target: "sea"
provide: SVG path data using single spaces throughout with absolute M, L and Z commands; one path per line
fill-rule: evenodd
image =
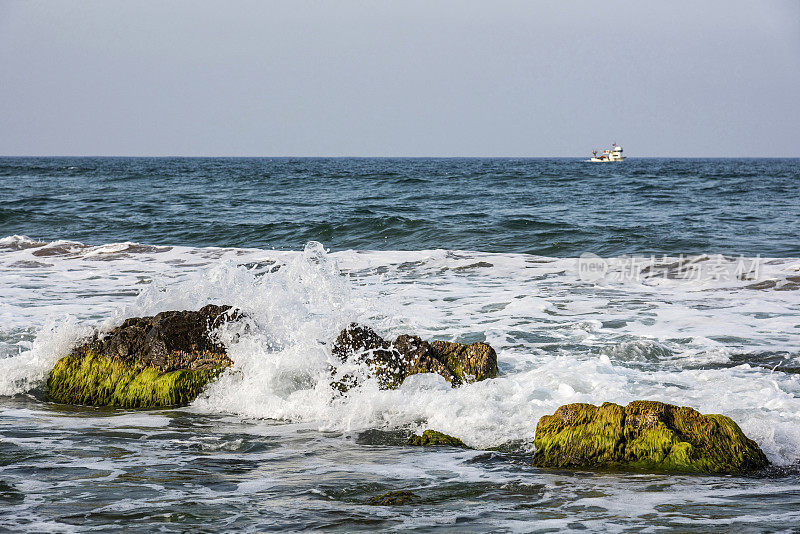
M 272 531 L 533 532 L 590 531 L 633 532 L 796 532 L 800 521 L 800 159 L 629 159 L 620 163 L 592 164 L 583 159 L 333 158 L 25 158 L 0 157 L 0 532 L 265 532 Z M 233 305 L 246 312 L 247 328 L 222 327 L 217 333 L 235 364 L 188 407 L 138 410 L 62 405 L 46 401 L 44 382 L 52 365 L 96 329 L 108 330 L 129 317 L 200 308 L 209 303 Z M 669 475 L 634 472 L 544 470 L 531 465 L 537 419 L 568 403 L 625 403 L 642 398 L 728 415 L 763 449 L 773 466 L 750 476 Z M 368 379 L 344 396 L 330 387 L 331 343 L 343 327 L 353 321 L 369 325 L 386 338 L 409 332 L 424 338 L 489 343 L 498 353 L 499 377 L 453 388 L 436 375 L 413 375 L 397 390 L 381 390 Z M 473 450 L 403 446 L 407 434 L 431 428 L 460 438 Z M 369 498 L 394 489 L 413 491 L 419 500 L 406 506 L 371 506 Z

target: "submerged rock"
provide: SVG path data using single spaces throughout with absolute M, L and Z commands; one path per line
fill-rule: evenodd
M 403 505 L 409 504 L 419 499 L 418 495 L 410 491 L 402 490 L 398 491 L 391 491 L 381 495 L 373 497 L 368 501 L 370 505 L 382 506 Z
M 704 415 L 691 408 L 650 401 L 634 401 L 624 407 L 613 403 L 605 403 L 601 406 L 580 403 L 561 406 L 554 415 L 542 417 L 537 423 L 533 464 L 538 467 L 561 468 L 599 468 L 644 470 L 658 472 L 686 472 L 726 474 L 743 474 L 766 467 L 769 463 L 766 457 L 755 442 L 747 438 L 736 423 L 728 417 L 720 415 Z
M 388 342 L 368 327 L 354 323 L 341 331 L 333 346 L 332 353 L 343 362 L 353 357 L 360 362 L 367 364 L 378 381 L 381 388 L 388 389 L 397 388 L 407 376 L 423 373 L 438 373 L 454 386 L 495 377 L 497 373 L 497 354 L 488 344 L 480 342 L 468 344 L 440 341 L 427 342 L 417 336 L 407 335 L 398 336 L 394 342 Z M 354 385 L 355 380 L 351 377 L 347 377 L 336 385 L 342 390 L 346 390 Z
M 356 438 L 356 443 L 360 445 L 375 446 L 402 446 L 408 443 L 409 437 L 411 435 L 410 431 L 402 429 L 387 430 L 377 429 L 369 429 L 358 434 Z
M 56 363 L 47 380 L 47 396 L 55 402 L 100 406 L 139 407 L 155 407 L 188 404 L 201 392 L 204 386 L 231 364 L 224 348 L 209 337 L 209 332 L 224 323 L 238 318 L 238 313 L 229 306 L 208 305 L 197 311 L 166 311 L 153 316 L 127 319 L 123 324 L 103 335 L 96 333 L 93 339 L 77 348 Z
M 413 435 L 409 438 L 408 443 L 409 445 L 422 446 L 443 446 L 463 448 L 470 448 L 459 439 L 437 431 L 431 430 L 426 430 L 420 435 Z

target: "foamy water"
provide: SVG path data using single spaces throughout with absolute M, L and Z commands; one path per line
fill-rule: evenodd
M 37 394 L 52 364 L 95 327 L 108 329 L 129 317 L 176 309 L 197 309 L 208 303 L 230 304 L 246 311 L 246 324 L 229 324 L 216 333 L 226 345 L 235 364 L 188 409 L 189 417 L 222 417 L 236 425 L 249 425 L 214 454 L 257 439 L 252 434 L 312 433 L 311 464 L 303 467 L 312 478 L 316 469 L 334 476 L 322 450 L 362 431 L 436 428 L 479 449 L 515 442 L 530 453 L 537 419 L 570 402 L 627 402 L 637 399 L 659 400 L 731 416 L 779 467 L 800 462 L 800 322 L 800 292 L 791 285 L 800 270 L 798 259 L 758 259 L 758 270 L 745 276 L 693 276 L 680 258 L 662 258 L 635 277 L 624 273 L 632 265 L 630 258 L 608 258 L 603 278 L 586 280 L 578 259 L 437 250 L 328 253 L 319 243 L 309 243 L 303 252 L 281 252 L 253 249 L 172 247 L 122 243 L 93 246 L 64 241 L 45 243 L 14 235 L 0 240 L 0 395 Z M 398 390 L 382 391 L 370 380 L 341 397 L 329 387 L 330 342 L 352 320 L 370 324 L 386 337 L 411 332 L 428 339 L 489 342 L 497 351 L 500 377 L 454 389 L 435 375 L 411 376 Z M 509 484 L 529 476 L 513 462 L 503 466 L 474 464 L 475 453 L 397 452 L 395 460 L 371 464 L 371 448 L 350 445 L 348 474 L 365 469 L 371 478 L 416 481 L 433 476 L 437 464 L 462 482 Z M 43 414 L 51 407 L 0 405 L 0 420 L 20 421 L 51 434 L 63 426 L 104 427 L 109 421 L 156 434 L 165 422 L 158 412 L 104 414 L 98 419 Z M 634 490 L 617 480 L 602 480 L 611 497 L 590 506 L 624 506 Z M 714 272 L 734 273 L 741 259 L 711 256 L 690 258 L 686 265 L 715 265 Z M 243 491 L 267 492 L 281 481 L 264 481 L 241 481 Z M 123 466 L 108 462 L 91 467 L 114 479 Z M 659 492 L 648 507 L 676 498 Z M 24 485 L 23 492 L 45 491 Z M 710 505 L 701 493 L 692 497 Z M 503 528 L 515 529 L 510 517 Z M 401 525 L 415 526 L 406 516 Z
M 798 260 L 764 260 L 758 280 L 730 281 L 663 279 L 587 282 L 579 278 L 575 259 L 446 251 L 325 253 L 320 245 L 310 244 L 305 252 L 149 247 L 128 243 L 91 247 L 61 242 L 38 246 L 23 237 L 1 240 L 4 293 L 0 313 L 5 341 L 1 393 L 21 393 L 38 385 L 48 369 L 95 322 L 108 329 L 127 317 L 174 309 L 196 309 L 208 303 L 227 303 L 244 309 L 254 328 L 227 346 L 236 365 L 194 405 L 202 411 L 235 413 L 247 416 L 316 423 L 320 429 L 350 430 L 425 422 L 481 448 L 511 440 L 530 439 L 538 417 L 567 402 L 621 402 L 645 397 L 692 406 L 704 411 L 730 414 L 763 446 L 774 462 L 790 463 L 800 458 L 798 375 L 780 369 L 798 367 L 800 292 L 746 289 L 761 280 L 782 280 L 799 272 Z M 379 391 L 371 383 L 343 398 L 335 397 L 328 386 L 329 342 L 353 319 L 372 325 L 386 336 L 415 331 L 424 337 L 466 341 L 485 340 L 498 349 L 501 378 L 452 390 L 436 377 L 416 377 L 397 391 Z M 735 355 L 751 354 L 747 363 Z

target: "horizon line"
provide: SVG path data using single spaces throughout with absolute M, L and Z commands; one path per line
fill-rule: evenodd
M 348 159 L 577 159 L 590 158 L 592 155 L 582 156 L 558 156 L 506 155 L 472 155 L 468 156 L 456 155 L 405 155 L 401 156 L 389 155 L 175 155 L 151 155 L 147 154 L 139 155 L 54 155 L 21 154 L 17 155 L 0 155 L 0 158 L 121 158 L 171 158 L 194 159 Z M 762 155 L 734 156 L 681 156 L 659 155 L 647 155 L 643 156 L 626 156 L 625 160 L 634 159 L 800 159 L 800 155 L 792 156 L 766 156 Z

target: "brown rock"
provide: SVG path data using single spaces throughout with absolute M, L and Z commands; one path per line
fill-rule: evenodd
M 379 385 L 382 389 L 392 389 L 398 387 L 405 377 L 404 366 L 399 353 L 392 349 L 391 345 L 370 328 L 353 322 L 339 334 L 331 352 L 343 362 L 350 358 L 368 365 L 378 379 Z M 356 381 L 354 377 L 347 375 L 335 387 L 343 392 L 355 385 Z
M 429 373 L 436 373 L 442 376 L 451 384 L 459 384 L 460 380 L 455 375 L 440 358 L 432 344 L 422 340 L 418 336 L 406 335 L 402 335 L 397 337 L 392 346 L 396 350 L 401 354 L 404 365 L 404 376 L 409 376 L 414 374 Z
M 230 364 L 224 348 L 209 337 L 208 333 L 225 322 L 238 318 L 238 312 L 229 306 L 208 305 L 197 311 L 165 311 L 154 316 L 129 318 L 118 327 L 103 335 L 96 334 L 92 340 L 76 348 L 72 353 L 72 357 L 81 357 L 87 354 L 103 355 L 124 362 L 136 361 L 140 365 L 152 366 L 163 372 L 167 372 L 180 369 L 195 369 L 211 365 Z
M 351 358 L 368 365 L 378 379 L 380 387 L 386 389 L 398 387 L 408 375 L 424 373 L 438 373 L 454 386 L 497 376 L 497 357 L 495 351 L 486 343 L 465 344 L 441 341 L 427 342 L 417 336 L 409 335 L 400 335 L 394 342 L 389 343 L 368 327 L 354 323 L 342 331 L 335 342 L 332 351 L 333 355 L 343 362 Z M 355 384 L 354 378 L 349 376 L 335 386 L 344 392 Z
M 497 364 L 497 356 L 492 347 L 485 343 L 481 342 L 470 344 L 465 344 L 442 341 L 434 341 L 432 344 L 434 353 L 436 353 L 439 360 L 444 362 L 445 366 L 464 382 L 472 382 L 496 376 L 498 371 Z

